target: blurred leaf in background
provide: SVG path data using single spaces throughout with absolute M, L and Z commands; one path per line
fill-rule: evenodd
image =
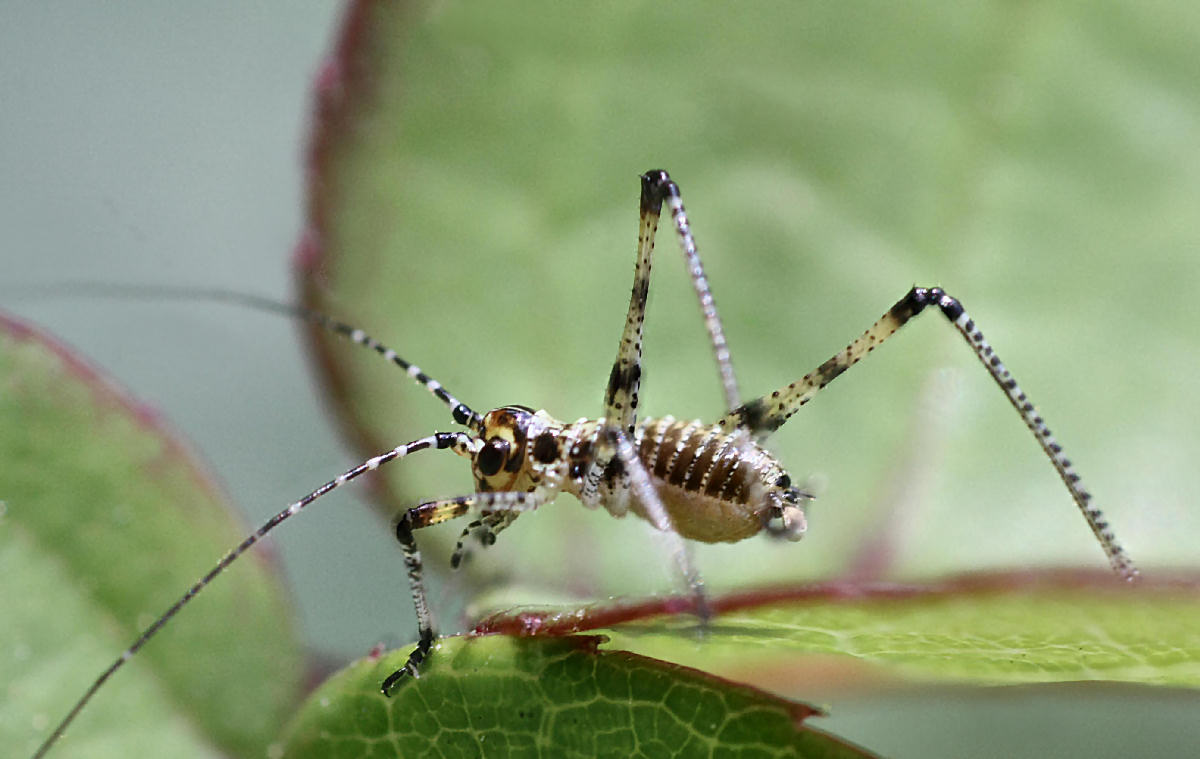
M 0 678 L 5 684 L 0 740 L 16 757 L 30 753 L 98 675 L 195 580 L 199 569 L 240 541 L 249 529 L 235 517 L 205 468 L 157 414 L 111 383 L 107 376 L 46 335 L 0 313 L 0 557 L 5 625 L 0 626 Z M 214 584 L 161 639 L 152 642 L 105 686 L 102 695 L 71 730 L 72 750 L 94 756 L 168 753 L 173 756 L 260 755 L 299 699 L 305 667 L 292 624 L 289 600 L 266 551 L 256 551 L 239 566 L 238 581 Z
M 1200 184 L 1200 85 L 1186 74 L 1199 19 L 1190 8 L 1106 3 L 846 5 L 842 4 L 597 7 L 586 9 L 357 4 L 340 54 L 325 70 L 303 270 L 317 303 L 398 348 L 478 410 L 516 401 L 565 418 L 596 416 L 627 303 L 636 228 L 638 171 L 667 167 L 682 187 L 746 396 L 768 391 L 812 369 L 857 335 L 913 284 L 938 285 L 960 298 L 1044 413 L 1135 558 L 1151 566 L 1189 562 L 1200 515 L 1185 504 L 1197 411 L 1185 380 L 1198 370 L 1189 294 L 1200 276 L 1194 206 Z M 926 316 L 828 389 L 772 438 L 773 447 L 797 477 L 813 473 L 829 485 L 812 509 L 809 538 L 800 546 L 700 546 L 696 553 L 710 583 L 718 588 L 840 573 L 865 537 L 886 533 L 897 553 L 895 573 L 909 576 L 991 566 L 1101 565 L 1102 557 L 1047 461 L 956 334 L 936 316 Z M 646 577 L 647 531 L 563 502 L 508 530 L 478 576 L 591 596 L 669 588 L 669 576 Z M 693 296 L 668 231 L 662 231 L 648 314 L 643 411 L 712 420 L 722 411 L 719 386 Z M 344 415 L 366 454 L 449 423 L 445 411 L 380 363 L 340 349 L 326 362 Z M 390 469 L 389 513 L 419 498 L 453 495 L 472 487 L 456 460 Z

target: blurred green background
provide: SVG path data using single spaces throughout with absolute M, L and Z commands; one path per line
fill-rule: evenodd
M 625 310 L 634 251 L 638 171 L 664 166 L 681 185 L 747 398 L 803 375 L 859 333 L 913 284 L 939 284 L 962 300 L 1063 441 L 1132 555 L 1146 568 L 1195 563 L 1199 349 L 1193 298 L 1200 283 L 1200 82 L 1196 52 L 1200 11 L 1176 3 L 815 4 L 779 5 L 472 8 L 453 2 L 406 8 L 378 105 L 394 117 L 363 127 L 383 149 L 346 174 L 364 181 L 342 193 L 378 224 L 365 239 L 377 257 L 338 276 L 337 311 L 398 348 L 478 409 L 517 401 L 569 418 L 596 415 Z M 326 4 L 81 7 L 9 2 L 0 13 L 0 258 L 3 282 L 109 281 L 226 286 L 289 298 L 288 256 L 302 229 L 303 165 L 312 78 L 332 41 L 339 12 Z M 1102 564 L 1103 558 L 1034 442 L 951 329 L 930 315 L 827 390 L 777 435 L 772 446 L 799 478 L 813 473 L 828 483 L 801 546 L 701 547 L 697 558 L 714 588 L 837 573 L 869 530 L 895 520 L 901 576 L 1023 564 Z M 291 324 L 214 306 L 17 300 L 0 304 L 55 331 L 160 409 L 201 447 L 253 523 L 354 462 L 323 415 Z M 1172 735 L 1171 707 L 1195 708 L 1194 696 L 1064 692 L 837 703 L 827 727 L 888 753 L 996 756 L 1030 752 L 1122 755 Z M 337 498 L 290 526 L 277 542 L 313 645 L 345 655 L 411 639 L 410 601 L 390 532 L 350 497 Z M 652 547 L 640 525 L 585 512 L 567 500 L 517 524 L 476 567 L 540 597 L 670 589 L 666 562 L 627 559 Z M 695 305 L 673 245 L 661 237 L 647 325 L 645 410 L 711 419 L 721 396 Z M 449 425 L 441 408 L 366 356 L 351 357 L 365 369 L 365 404 L 400 442 Z M 471 486 L 458 460 L 429 460 L 402 470 L 414 497 L 455 494 Z

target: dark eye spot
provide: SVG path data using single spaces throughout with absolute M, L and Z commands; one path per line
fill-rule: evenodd
M 480 474 L 485 477 L 489 477 L 498 473 L 506 460 L 509 448 L 509 442 L 501 438 L 493 438 L 487 442 L 477 455 L 475 462 Z
M 780 488 L 785 489 L 791 487 L 791 479 L 787 474 L 783 474 L 776 480 L 775 485 Z
M 536 438 L 533 448 L 533 455 L 536 461 L 540 463 L 547 464 L 552 462 L 558 458 L 559 450 L 554 435 L 549 432 L 544 432 Z

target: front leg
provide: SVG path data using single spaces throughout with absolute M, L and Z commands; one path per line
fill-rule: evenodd
M 524 492 L 503 491 L 474 494 L 424 503 L 405 512 L 396 525 L 396 536 L 401 545 L 410 584 L 418 625 L 418 644 L 409 656 L 404 667 L 388 676 L 380 687 L 384 695 L 388 696 L 406 676 L 419 677 L 420 667 L 429 653 L 436 637 L 423 580 L 423 566 L 413 531 L 466 515 L 473 509 L 481 510 L 485 516 L 500 513 L 513 515 L 506 522 L 510 523 L 522 512 L 532 510 L 549 500 L 545 491 Z

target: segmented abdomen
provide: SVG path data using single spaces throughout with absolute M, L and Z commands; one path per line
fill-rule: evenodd
M 677 532 L 687 538 L 705 542 L 733 542 L 754 535 L 763 528 L 773 504 L 778 503 L 779 481 L 786 476 L 781 465 L 770 453 L 746 438 L 731 435 L 716 426 L 664 418 L 642 420 L 635 431 L 635 445 Z M 634 503 L 632 509 L 644 517 L 640 504 Z

